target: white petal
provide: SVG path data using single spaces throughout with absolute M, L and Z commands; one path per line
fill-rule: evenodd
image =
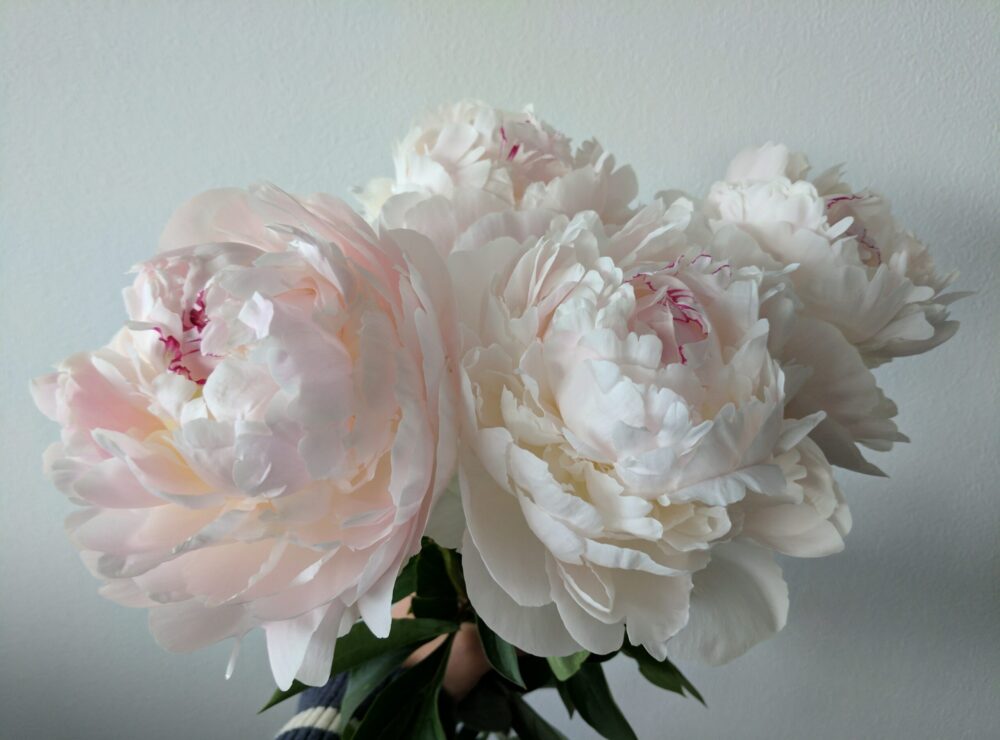
M 546 566 L 552 586 L 552 595 L 562 621 L 572 638 L 585 649 L 598 654 L 606 654 L 621 647 L 624 634 L 624 625 L 619 621 L 610 620 L 610 623 L 597 619 L 582 608 L 568 591 L 563 581 L 567 578 L 567 574 L 561 572 L 554 558 L 546 558 Z
M 513 600 L 490 575 L 468 533 L 463 545 L 463 565 L 469 597 L 478 614 L 494 632 L 508 642 L 533 655 L 544 657 L 556 657 L 568 655 L 583 649 L 568 633 L 554 604 L 550 602 L 539 606 L 522 606 Z M 539 561 L 533 566 L 544 573 L 544 568 L 538 567 Z
M 329 681 L 337 635 L 342 623 L 344 608 L 335 602 L 330 604 L 322 621 L 310 640 L 301 665 L 295 677 L 301 683 L 311 686 L 323 686 Z
M 788 592 L 779 567 L 770 552 L 756 546 L 735 541 L 713 548 L 711 564 L 695 574 L 688 625 L 670 641 L 669 648 L 672 654 L 682 658 L 697 658 L 714 665 L 721 665 L 742 655 L 754 645 L 778 632 L 786 623 L 788 607 Z
M 329 605 L 323 605 L 296 618 L 266 623 L 264 627 L 267 639 L 267 650 L 272 672 L 278 687 L 283 690 L 288 689 L 302 667 L 311 641 L 329 611 Z M 329 676 L 329 669 L 326 676 L 316 685 L 322 685 Z M 332 647 L 329 653 L 332 661 Z
M 463 507 L 467 517 L 468 531 L 465 542 L 472 540 L 491 576 L 514 602 L 526 607 L 540 607 L 551 602 L 549 582 L 541 566 L 546 556 L 544 548 L 526 524 L 521 508 L 513 494 L 500 488 L 471 450 L 465 449 L 462 453 L 462 461 L 459 475 Z
M 398 572 L 396 569 L 392 569 L 363 594 L 357 602 L 361 617 L 372 632 L 376 637 L 383 638 L 388 637 L 391 627 L 392 616 L 391 614 L 393 589 Z

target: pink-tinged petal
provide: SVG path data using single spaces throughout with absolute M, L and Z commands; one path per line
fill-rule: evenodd
M 179 453 L 197 476 L 215 491 L 225 492 L 234 491 L 234 467 L 236 463 L 236 454 L 233 424 L 214 421 L 208 418 L 195 418 L 185 422 L 174 436 L 173 442 Z
M 192 594 L 188 588 L 184 575 L 181 562 L 175 559 L 164 562 L 133 577 L 134 584 L 153 601 L 160 604 L 178 603 L 192 599 Z
M 252 298 L 243 305 L 238 316 L 239 320 L 250 329 L 258 340 L 267 337 L 270 332 L 271 322 L 274 315 L 274 303 L 255 291 Z
M 397 429 L 397 439 L 391 451 L 391 477 L 389 490 L 397 507 L 396 522 L 402 523 L 414 516 L 423 505 L 426 492 L 430 489 L 433 481 L 434 437 L 432 430 L 428 428 L 425 409 L 411 398 L 421 390 L 414 388 L 404 389 L 401 382 L 397 379 L 397 387 L 400 398 L 402 416 Z
M 157 602 L 149 598 L 133 581 L 125 580 L 115 580 L 104 584 L 99 588 L 99 593 L 106 598 L 118 604 L 132 608 L 149 608 L 157 606 Z
M 54 421 L 59 421 L 57 396 L 59 377 L 59 373 L 51 373 L 31 380 L 30 391 L 37 408 L 46 416 Z
M 73 489 L 75 482 L 93 466 L 107 458 L 102 454 L 92 454 L 88 456 L 77 456 L 69 457 L 66 450 L 66 446 L 61 443 L 53 443 L 43 452 L 42 461 L 42 470 L 47 479 L 51 481 L 56 488 L 78 503 L 85 503 Z
M 103 449 L 126 463 L 137 479 L 150 493 L 163 497 L 175 496 L 182 497 L 192 497 L 191 505 L 198 505 L 196 497 L 213 492 L 211 487 L 198 477 L 172 447 L 157 442 L 143 443 L 125 434 L 101 429 L 94 431 L 94 439 Z
M 302 430 L 298 424 L 286 421 L 267 424 L 239 421 L 234 426 L 235 439 L 233 449 L 235 457 L 232 470 L 233 481 L 240 490 L 250 495 L 274 496 L 305 488 L 310 485 L 311 480 L 301 453 Z
M 371 556 L 370 551 L 353 551 L 346 547 L 329 553 L 314 553 L 313 562 L 293 578 L 281 591 L 255 600 L 249 607 L 254 616 L 262 621 L 285 620 L 336 600 L 348 603 L 356 602 L 358 580 Z
M 109 508 L 141 508 L 163 505 L 163 500 L 150 493 L 136 478 L 125 462 L 116 458 L 109 458 L 90 468 L 76 479 L 72 485 L 73 492 L 88 503 Z
M 207 191 L 191 199 L 176 210 L 168 222 L 160 238 L 159 251 L 164 252 L 184 247 L 217 242 L 242 242 L 249 239 L 264 240 L 268 238 L 264 221 L 255 213 L 252 196 L 245 190 L 234 188 L 226 188 Z
M 186 588 L 191 594 L 206 600 L 212 605 L 224 603 L 246 591 L 254 577 L 259 577 L 273 559 L 277 546 L 271 539 L 247 543 L 239 542 L 226 543 L 186 553 L 176 561 L 179 565 Z
M 154 638 L 164 648 L 173 652 L 188 652 L 202 648 L 230 637 L 239 637 L 255 626 L 241 606 L 231 605 L 216 607 L 207 607 L 195 601 L 186 601 L 181 603 L 158 606 L 150 610 L 149 625 Z
M 260 573 L 250 578 L 248 588 L 240 594 L 239 601 L 245 604 L 265 597 L 279 594 L 317 562 L 318 556 L 315 550 L 293 544 L 281 543 L 272 554 L 275 559 L 266 568 L 262 568 Z
M 267 406 L 277 389 L 264 367 L 235 358 L 228 358 L 216 366 L 204 387 L 203 392 L 208 409 L 215 419 L 222 421 L 253 420 L 262 419 Z
M 195 510 L 177 506 L 165 505 L 146 509 L 113 509 L 91 510 L 87 520 L 75 525 L 72 530 L 72 538 L 79 548 L 117 555 L 121 555 L 168 550 L 183 543 L 186 539 L 193 536 L 214 519 L 216 513 L 210 510 Z
M 162 423 L 146 411 L 148 400 L 135 388 L 125 391 L 107 378 L 96 368 L 91 355 L 79 354 L 64 360 L 61 372 L 63 385 L 60 390 L 59 419 L 69 430 L 78 431 L 102 428 L 115 431 L 142 434 L 152 433 L 162 428 Z
M 352 358 L 347 348 L 339 341 L 320 331 L 294 308 L 282 307 L 276 310 L 272 323 L 273 341 L 268 354 L 268 367 L 275 381 L 292 399 L 289 410 L 305 432 L 299 447 L 311 476 L 317 479 L 341 474 L 340 468 L 344 462 L 343 438 L 352 412 Z

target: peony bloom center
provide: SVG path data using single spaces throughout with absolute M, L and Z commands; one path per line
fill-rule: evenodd
M 205 291 L 201 289 L 190 308 L 182 311 L 182 331 L 179 337 L 169 334 L 160 327 L 153 327 L 164 347 L 164 356 L 168 370 L 200 385 L 204 385 L 219 359 L 202 353 L 201 348 L 202 335 L 209 322 L 205 301 Z
M 826 206 L 828 214 L 828 221 L 832 224 L 837 223 L 844 219 L 851 219 L 851 224 L 844 233 L 857 241 L 859 248 L 859 259 L 868 267 L 877 267 L 883 263 L 882 252 L 865 227 L 861 224 L 852 211 L 853 208 L 862 208 L 873 204 L 878 200 L 870 196 L 855 194 L 830 196 L 826 198 Z
M 660 340 L 662 345 L 661 364 L 680 363 L 685 365 L 689 362 L 684 346 L 707 339 L 710 331 L 705 311 L 694 294 L 674 273 L 671 266 L 654 272 L 640 272 L 630 279 L 636 299 L 635 320 L 650 329 Z

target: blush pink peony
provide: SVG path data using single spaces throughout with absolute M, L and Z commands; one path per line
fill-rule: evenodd
M 84 508 L 69 518 L 70 535 L 109 599 L 148 610 L 153 635 L 168 649 L 188 651 L 262 626 L 277 685 L 287 688 L 294 678 L 318 686 L 327 680 L 336 638 L 361 617 L 377 636 L 389 632 L 392 585 L 402 564 L 418 549 L 432 503 L 451 477 L 456 446 L 453 407 L 456 385 L 447 361 L 453 339 L 451 293 L 444 268 L 427 241 L 413 232 L 376 233 L 341 201 L 323 195 L 300 200 L 267 186 L 208 192 L 181 208 L 167 227 L 158 256 L 138 266 L 134 284 L 124 292 L 130 321 L 105 348 L 67 358 L 54 374 L 37 379 L 33 388 L 38 407 L 62 426 L 61 441 L 46 451 L 45 467 L 54 484 Z

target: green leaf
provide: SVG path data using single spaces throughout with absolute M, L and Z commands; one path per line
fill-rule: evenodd
M 547 722 L 518 694 L 512 694 L 510 704 L 512 719 L 512 726 L 520 740 L 567 740 L 563 734 Z
M 341 719 L 340 726 L 345 726 L 350 720 L 366 697 L 370 694 L 398 668 L 412 651 L 410 647 L 380 655 L 354 667 L 349 673 L 347 687 L 339 711 Z
M 455 568 L 450 552 L 440 548 L 429 539 L 425 538 L 416 569 L 416 594 L 411 605 L 411 610 L 416 617 L 457 620 L 458 616 L 458 599 L 459 593 L 454 582 L 453 572 Z
M 449 638 L 428 657 L 402 673 L 377 695 L 354 735 L 352 740 L 391 740 L 404 737 L 416 740 L 447 740 L 438 712 L 438 698 L 453 638 Z
M 331 675 L 347 671 L 373 658 L 385 653 L 407 648 L 411 651 L 420 645 L 440 635 L 457 631 L 458 626 L 457 622 L 429 619 L 407 619 L 393 619 L 389 635 L 385 638 L 377 638 L 362 621 L 355 624 L 348 634 L 338 639 L 331 670 Z M 258 714 L 304 691 L 309 687 L 294 680 L 288 690 L 276 690 L 269 700 L 258 712 Z
M 546 659 L 526 654 L 519 657 L 519 666 L 528 692 L 542 688 L 554 687 L 557 683 Z
M 568 691 L 573 703 L 584 720 L 608 740 L 637 740 L 636 735 L 612 697 L 600 663 L 585 663 L 566 683 Z
M 445 568 L 453 587 L 458 595 L 462 598 L 467 598 L 466 588 L 464 578 L 464 570 L 462 564 L 461 554 L 456 551 L 442 548 L 441 550 L 445 565 Z
M 488 672 L 457 706 L 457 717 L 465 727 L 485 732 L 508 733 L 511 727 L 512 719 L 509 703 L 509 690 L 503 685 L 503 680 L 494 674 Z
M 552 671 L 556 678 L 560 681 L 566 681 L 577 672 L 590 655 L 589 651 L 583 650 L 564 657 L 549 657 L 547 660 Z
M 417 580 L 417 573 L 419 554 L 410 558 L 398 574 L 394 586 L 392 598 L 392 603 L 395 603 L 415 592 Z
M 445 735 L 446 740 L 456 740 L 456 732 L 458 723 L 455 712 L 455 705 L 449 694 L 445 691 L 439 691 L 436 704 L 438 720 Z M 444 672 L 447 673 L 447 665 Z M 442 687 L 443 685 L 443 674 L 442 676 Z
M 701 694 L 693 685 L 669 659 L 658 661 L 646 651 L 644 647 L 626 644 L 622 651 L 637 661 L 641 675 L 650 682 L 666 690 L 674 692 L 682 696 L 686 694 L 692 696 L 705 706 L 707 706 Z
M 575 707 L 566 684 L 561 682 L 557 682 L 556 686 L 559 696 L 567 711 L 568 715 L 572 718 L 575 712 Z
M 486 656 L 491 666 L 502 676 L 521 688 L 527 688 L 519 668 L 516 648 L 497 635 L 477 616 L 477 624 L 479 636 Z
M 260 714 L 274 706 L 306 690 L 310 687 L 294 679 L 291 685 L 287 690 L 276 689 L 267 702 L 258 710 L 257 714 Z
M 331 675 L 347 671 L 376 656 L 405 647 L 413 649 L 435 637 L 457 631 L 458 623 L 445 620 L 403 618 L 392 620 L 390 634 L 385 638 L 377 638 L 362 621 L 357 623 L 348 634 L 338 639 L 334 656 Z
M 457 590 L 450 574 L 449 576 L 447 558 L 450 553 L 437 546 L 431 539 L 425 537 L 417 568 L 417 594 L 426 597 L 445 597 L 457 594 Z

